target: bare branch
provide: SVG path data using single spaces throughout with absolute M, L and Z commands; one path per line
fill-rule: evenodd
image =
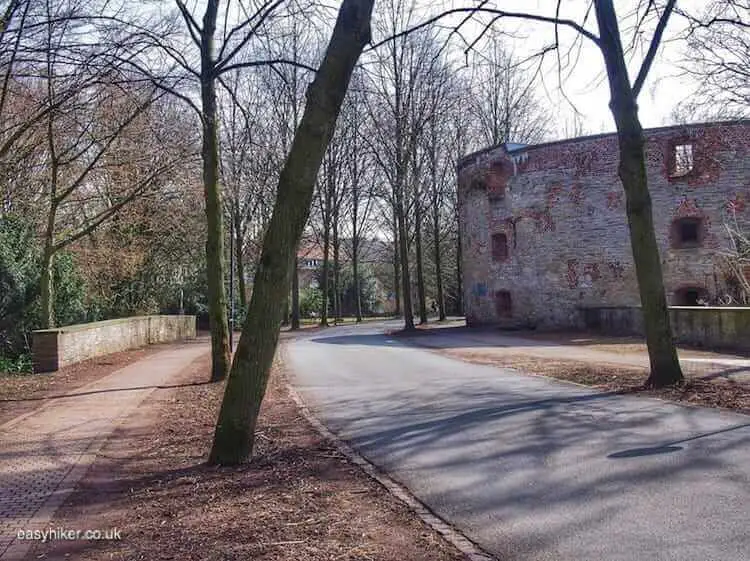
M 633 93 L 635 98 L 637 98 L 642 88 L 659 47 L 665 29 L 677 0 L 669 0 L 660 18 L 653 35 L 649 48 L 641 66 L 633 86 Z

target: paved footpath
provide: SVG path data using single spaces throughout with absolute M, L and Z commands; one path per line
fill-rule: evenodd
M 132 413 L 157 386 L 167 384 L 191 363 L 209 350 L 207 342 L 197 340 L 155 354 L 121 369 L 62 397 L 49 399 L 38 409 L 0 425 L 0 561 L 14 561 L 22 559 L 32 542 L 17 539 L 19 530 L 46 530 L 55 512 L 89 468 L 101 447 L 122 420 Z
M 618 395 L 507 369 L 468 363 L 408 345 L 382 331 L 400 327 L 394 322 L 368 326 L 332 328 L 289 343 L 285 352 L 299 392 L 330 429 L 404 485 L 434 511 L 502 561 L 749 561 L 750 549 L 750 416 L 639 397 Z M 461 347 L 466 341 L 446 339 L 445 343 Z

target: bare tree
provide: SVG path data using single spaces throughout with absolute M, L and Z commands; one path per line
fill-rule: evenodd
M 291 278 L 291 266 L 299 240 L 308 217 L 316 178 L 328 144 L 334 132 L 336 122 L 355 65 L 364 47 L 370 40 L 370 22 L 373 0 L 344 0 L 325 55 L 314 80 L 307 91 L 307 104 L 279 181 L 278 194 L 273 214 L 264 241 L 262 254 L 247 318 L 237 350 L 222 404 L 209 461 L 214 464 L 230 465 L 245 462 L 252 453 L 255 427 L 276 348 L 285 297 Z
M 471 51 L 471 58 L 473 74 L 471 82 L 472 94 L 471 114 L 483 145 L 496 145 L 507 142 L 526 143 L 540 143 L 548 135 L 551 118 L 549 113 L 537 98 L 534 86 L 534 74 L 525 70 L 521 62 L 515 58 L 506 48 L 499 34 L 491 30 L 481 47 Z
M 735 294 L 730 295 L 733 301 L 745 306 L 750 305 L 750 238 L 747 227 L 743 227 L 738 219 L 736 210 L 732 207 L 725 222 L 729 243 L 727 249 L 722 252 L 724 261 L 730 274 L 730 285 L 735 284 Z
M 263 36 L 274 21 L 282 12 L 288 16 L 283 0 L 263 0 L 259 2 L 240 0 L 235 3 L 236 10 L 228 1 L 221 10 L 220 0 L 207 0 L 200 22 L 183 0 L 174 0 L 188 36 L 173 32 L 167 36 L 149 32 L 150 41 L 170 58 L 174 68 L 165 75 L 147 70 L 148 62 L 129 59 L 129 63 L 151 77 L 156 86 L 180 98 L 195 111 L 200 120 L 203 134 L 202 159 L 207 231 L 206 254 L 212 351 L 212 380 L 219 380 L 227 374 L 230 366 L 230 357 L 226 291 L 224 281 L 226 270 L 224 244 L 222 191 L 220 186 L 219 131 L 217 104 L 217 86 L 224 83 L 222 76 L 235 70 L 287 64 L 305 66 L 287 59 L 241 58 L 253 41 Z M 200 107 L 184 90 L 184 84 L 199 82 L 201 98 Z M 198 61 L 193 60 L 189 53 L 189 46 L 197 49 Z
M 382 50 L 374 51 L 377 63 L 368 68 L 368 87 L 372 94 L 367 98 L 368 110 L 374 133 L 370 141 L 371 151 L 390 188 L 388 198 L 393 210 L 394 238 L 398 244 L 398 262 L 396 275 L 400 280 L 405 329 L 414 329 L 409 243 L 410 237 L 408 218 L 414 199 L 414 185 L 409 185 L 411 159 L 415 153 L 418 142 L 427 121 L 432 117 L 427 90 L 433 72 L 443 64 L 442 52 L 439 48 L 434 34 L 424 30 L 416 35 L 404 34 L 396 36 L 398 30 L 409 26 L 415 17 L 415 7 L 404 0 L 394 0 L 384 11 L 380 25 L 383 33 L 394 35 L 394 39 L 383 44 Z
M 694 78 L 698 85 L 695 93 L 681 105 L 682 120 L 691 121 L 721 118 L 741 118 L 750 114 L 750 3 L 742 0 L 713 0 L 705 5 L 699 13 L 692 14 L 682 10 L 678 12 L 688 21 L 688 28 L 685 33 L 686 43 L 684 59 L 682 63 L 683 71 Z
M 23 112 L 20 119 L 4 119 L 5 147 L 13 147 L 13 153 L 23 144 L 28 148 L 23 157 L 33 159 L 38 173 L 25 179 L 27 183 L 39 182 L 37 206 L 44 209 L 45 220 L 42 226 L 41 301 L 43 326 L 55 326 L 53 271 L 55 255 L 99 227 L 136 198 L 158 185 L 186 154 L 183 150 L 176 152 L 160 147 L 170 145 L 170 139 L 162 138 L 156 122 L 159 112 L 153 107 L 160 103 L 156 91 L 121 63 L 121 59 L 142 47 L 142 37 L 110 16 L 106 6 L 94 1 L 80 0 L 61 5 L 48 0 L 38 3 L 17 2 L 16 6 L 22 10 L 15 20 L 18 26 L 4 29 L 3 40 L 14 36 L 11 56 L 3 61 L 4 85 L 0 105 L 6 109 L 18 100 L 33 100 L 31 112 Z M 136 138 L 144 144 L 136 149 Z
M 580 40 L 588 40 L 597 47 L 602 56 L 610 90 L 610 107 L 617 129 L 620 161 L 618 171 L 625 192 L 627 213 L 632 249 L 639 289 L 651 370 L 646 385 L 659 387 L 680 382 L 683 378 L 671 330 L 663 279 L 661 261 L 654 231 L 651 200 L 648 188 L 645 159 L 645 139 L 639 118 L 637 100 L 659 49 L 665 29 L 674 9 L 676 0 L 638 2 L 632 33 L 634 38 L 629 45 L 633 47 L 643 44 L 645 52 L 635 78 L 631 81 L 626 60 L 627 50 L 620 29 L 620 22 L 612 0 L 593 0 L 578 21 L 565 17 L 559 1 L 551 14 L 512 11 L 490 8 L 483 2 L 478 6 L 448 10 L 417 25 L 395 34 L 381 43 L 394 43 L 433 24 L 446 16 L 459 14 L 482 15 L 490 19 L 483 25 L 486 31 L 501 20 L 517 19 L 548 24 L 554 28 L 554 44 L 541 52 L 546 53 L 559 47 L 560 27 L 575 30 Z M 597 20 L 598 34 L 589 28 L 591 11 Z M 457 31 L 469 18 L 465 17 L 456 28 Z M 482 37 L 483 31 L 470 47 Z
M 345 105 L 342 111 L 342 119 L 347 122 L 346 128 L 348 132 L 346 144 L 345 166 L 346 176 L 349 186 L 344 203 L 343 213 L 349 216 L 344 223 L 345 231 L 349 238 L 349 243 L 345 245 L 345 251 L 351 262 L 355 295 L 355 314 L 357 323 L 362 321 L 361 285 L 360 280 L 360 263 L 367 249 L 366 241 L 373 227 L 372 217 L 376 199 L 376 177 L 371 155 L 367 149 L 364 137 L 368 132 L 364 127 L 364 114 L 366 110 L 364 106 L 364 93 L 361 77 L 355 73 L 353 78 L 354 86 L 350 88 Z

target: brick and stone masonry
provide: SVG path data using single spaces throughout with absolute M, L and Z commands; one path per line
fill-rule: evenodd
M 468 323 L 547 328 L 580 327 L 582 319 L 581 308 L 608 306 L 636 306 L 640 304 L 625 211 L 625 195 L 617 173 L 618 151 L 616 134 L 606 134 L 529 146 L 504 144 L 469 155 L 459 160 L 459 212 L 462 241 L 465 309 Z M 669 305 L 690 305 L 723 299 L 735 289 L 722 255 L 731 245 L 725 224 L 736 219 L 740 227 L 750 227 L 750 120 L 669 127 L 646 130 L 647 172 L 653 207 L 654 224 L 662 261 Z

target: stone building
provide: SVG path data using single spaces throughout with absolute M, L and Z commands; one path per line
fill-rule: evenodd
M 626 216 L 624 191 L 617 174 L 618 150 L 616 134 L 604 134 L 536 145 L 501 144 L 464 157 L 458 162 L 460 219 L 465 309 L 468 323 L 547 328 L 581 326 L 584 308 L 640 305 Z M 725 299 L 737 291 L 736 280 L 729 274 L 721 253 L 731 245 L 724 223 L 736 219 L 746 232 L 750 222 L 750 121 L 741 121 L 670 127 L 646 130 L 647 173 L 653 206 L 654 225 L 662 259 L 665 284 L 669 305 L 693 305 Z

